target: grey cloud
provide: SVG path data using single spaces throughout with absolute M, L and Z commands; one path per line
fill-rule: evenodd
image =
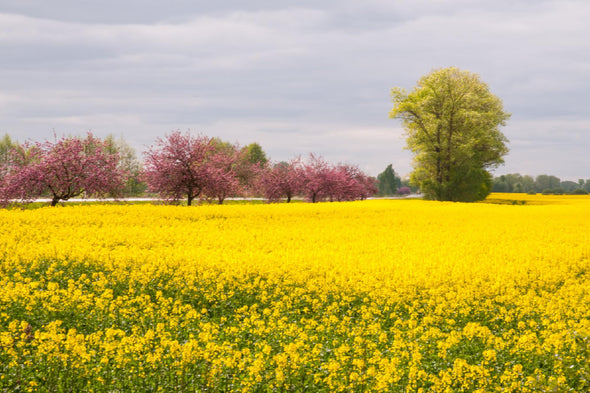
M 5 12 L 28 15 L 33 17 L 71 22 L 110 24 L 152 24 L 160 22 L 182 22 L 195 15 L 223 15 L 234 12 L 254 12 L 271 10 L 280 10 L 294 8 L 315 8 L 319 2 L 312 0 L 284 0 L 280 2 L 273 0 L 242 1 L 238 0 L 211 1 L 173 0 L 166 2 L 158 0 L 127 0 L 123 2 L 110 0 L 104 1 L 56 0 L 51 2 L 30 0 L 13 1 L 9 0 L 0 0 L 0 9 Z M 320 6 L 329 8 L 342 2 L 334 0 L 329 1 L 323 0 Z
M 434 68 L 453 65 L 479 73 L 514 116 L 504 131 L 514 144 L 502 171 L 517 168 L 519 161 L 541 163 L 552 143 L 577 151 L 583 146 L 590 149 L 590 139 L 582 133 L 588 119 L 590 49 L 588 20 L 590 4 L 582 1 L 459 1 L 453 2 L 368 0 L 364 2 L 340 1 L 169 2 L 132 0 L 123 2 L 33 1 L 0 2 L 0 131 L 28 138 L 42 138 L 54 127 L 59 133 L 92 129 L 99 133 L 122 134 L 140 149 L 171 129 L 190 129 L 246 143 L 256 139 L 274 158 L 287 159 L 290 154 L 305 154 L 312 150 L 338 160 L 354 161 L 376 173 L 391 162 L 402 174 L 410 171 L 411 159 L 396 131 L 400 123 L 387 118 L 391 86 L 412 87 L 420 77 Z M 582 122 L 563 121 L 563 128 L 577 130 L 558 134 L 539 131 L 566 118 Z M 590 163 L 582 162 L 573 170 L 590 172 Z M 554 165 L 568 171 L 565 158 Z M 530 120 L 546 120 L 532 128 Z M 533 146 L 524 146 L 521 141 L 532 141 Z M 386 132 L 397 135 L 393 142 Z

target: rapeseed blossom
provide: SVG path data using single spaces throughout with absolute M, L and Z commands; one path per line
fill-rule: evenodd
M 532 196 L 492 194 L 491 198 L 508 204 L 467 204 L 406 200 L 386 200 L 342 203 L 208 206 L 197 207 L 96 205 L 0 212 L 0 388 L 9 391 L 252 391 L 481 392 L 590 391 L 590 277 L 590 199 L 586 196 Z

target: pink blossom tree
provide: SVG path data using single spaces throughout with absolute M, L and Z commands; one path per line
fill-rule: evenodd
M 356 178 L 360 175 L 360 171 L 357 166 L 340 164 L 335 166 L 331 170 L 332 180 L 328 192 L 330 201 L 348 201 L 357 199 L 357 196 L 360 192 L 361 186 Z
M 234 145 L 225 145 L 224 148 L 218 149 L 209 157 L 206 168 L 207 179 L 202 193 L 209 199 L 217 199 L 217 204 L 222 204 L 227 197 L 238 195 L 248 184 L 240 182 L 241 176 L 249 172 L 249 165 L 243 157 L 244 152 Z
M 306 198 L 313 203 L 319 202 L 324 199 L 329 195 L 335 184 L 335 174 L 328 162 L 324 160 L 321 156 L 317 156 L 312 153 L 302 165 L 303 177 L 302 191 Z
M 375 181 L 362 172 L 357 166 L 348 164 L 331 165 L 321 157 L 310 154 L 309 158 L 303 165 L 303 191 L 307 199 L 312 202 L 317 202 L 327 199 L 331 201 L 349 201 L 359 199 L 365 199 L 376 192 Z
M 39 176 L 38 171 L 38 163 L 42 154 L 38 145 L 27 143 L 18 145 L 12 146 L 10 150 L 6 152 L 5 159 L 2 163 L 0 169 L 0 199 L 3 206 L 7 205 L 12 200 L 23 202 L 30 202 L 44 193 L 38 180 Z
M 282 162 L 266 165 L 261 171 L 259 179 L 259 186 L 264 196 L 271 202 L 278 202 L 281 198 L 285 197 L 288 204 L 293 197 L 301 192 L 304 179 L 303 175 L 304 173 L 302 168 L 300 159 L 295 159 L 288 162 Z
M 12 163 L 6 171 L 2 192 L 6 196 L 24 201 L 45 195 L 52 197 L 51 206 L 55 206 L 60 200 L 66 200 L 80 195 L 102 197 L 108 195 L 117 195 L 123 187 L 126 174 L 119 166 L 119 155 L 110 153 L 107 144 L 101 140 L 88 133 L 86 138 L 74 137 L 63 137 L 55 142 L 47 141 L 33 145 L 27 144 L 17 147 L 12 153 Z
M 149 190 L 169 199 L 178 200 L 184 197 L 188 199 L 186 203 L 190 206 L 195 198 L 200 197 L 204 189 L 208 186 L 212 171 L 209 158 L 215 153 L 216 147 L 213 139 L 203 136 L 194 136 L 187 132 L 174 131 L 163 138 L 158 138 L 155 144 L 144 153 L 145 157 L 143 178 L 147 182 Z
M 361 197 L 360 199 L 366 199 L 377 194 L 379 190 L 378 189 L 378 181 L 376 177 L 370 176 L 363 174 L 363 176 L 360 180 L 364 185 L 364 193 Z
M 360 170 L 357 165 L 347 164 L 339 164 L 333 169 L 338 173 L 337 178 L 337 185 L 335 189 L 336 193 L 336 199 L 340 201 L 363 200 L 376 193 L 378 190 L 376 186 L 376 179 L 370 177 Z

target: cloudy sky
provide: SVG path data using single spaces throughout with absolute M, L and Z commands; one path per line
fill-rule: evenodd
M 566 179 L 590 178 L 590 0 L 363 0 L 285 0 L 217 1 L 195 0 L 0 0 L 0 132 L 22 141 L 51 139 L 55 134 L 83 134 L 90 129 L 97 136 L 116 135 L 140 151 L 171 130 L 187 130 L 245 145 L 257 141 L 274 161 L 314 152 L 333 162 L 356 163 L 369 174 L 376 175 L 390 163 L 401 176 L 410 173 L 412 164 L 399 121 L 388 118 L 391 87 L 412 88 L 420 77 L 437 68 L 452 66 L 478 73 L 513 116 L 503 131 L 510 141 L 506 163 L 494 173 L 551 174 Z

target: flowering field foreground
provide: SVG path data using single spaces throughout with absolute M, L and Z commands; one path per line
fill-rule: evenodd
M 342 203 L 181 207 L 165 206 L 77 206 L 21 211 L 0 211 L 0 390 L 5 391 L 169 391 L 452 392 L 590 392 L 590 197 L 521 197 L 536 204 L 514 205 L 441 203 L 416 200 L 388 200 Z

